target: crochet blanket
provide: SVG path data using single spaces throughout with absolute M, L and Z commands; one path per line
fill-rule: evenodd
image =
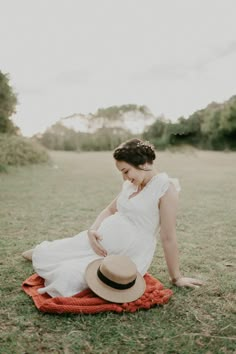
M 100 298 L 89 289 L 87 289 L 71 297 L 59 297 L 53 298 L 46 294 L 39 294 L 36 290 L 44 286 L 44 279 L 36 274 L 34 274 L 24 281 L 22 285 L 23 290 L 33 299 L 35 305 L 39 311 L 50 313 L 56 313 L 60 314 L 62 313 L 93 314 L 106 311 L 121 312 L 134 312 L 140 309 L 148 309 L 156 305 L 162 305 L 168 302 L 173 293 L 171 289 L 164 289 L 162 283 L 147 273 L 144 277 L 146 284 L 146 289 L 144 294 L 137 300 L 132 302 L 120 304 L 110 302 Z

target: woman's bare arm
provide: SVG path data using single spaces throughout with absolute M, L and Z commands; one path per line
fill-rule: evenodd
M 176 279 L 180 277 L 177 240 L 176 233 L 176 218 L 178 202 L 178 195 L 172 183 L 167 191 L 161 199 L 160 204 L 160 236 L 162 244 L 167 265 L 169 273 L 171 279 Z
M 117 210 L 116 205 L 117 200 L 117 196 L 106 208 L 102 210 L 102 211 L 97 217 L 94 222 L 91 226 L 88 231 L 88 235 L 90 244 L 95 253 L 103 257 L 107 255 L 107 252 L 101 244 L 100 242 L 102 239 L 101 235 L 97 232 L 97 230 L 101 224 L 104 219 L 114 214 Z
M 174 186 L 171 183 L 165 195 L 161 198 L 160 205 L 160 235 L 163 247 L 165 257 L 169 273 L 171 280 L 175 285 L 180 286 L 195 287 L 204 283 L 196 279 L 183 277 L 181 275 L 179 265 L 179 256 L 177 240 L 176 231 L 176 220 L 178 201 L 178 194 Z
M 102 210 L 102 211 L 97 217 L 94 222 L 91 226 L 90 229 L 97 230 L 104 219 L 113 214 L 117 211 L 116 205 L 117 199 L 119 197 L 116 197 L 106 208 Z

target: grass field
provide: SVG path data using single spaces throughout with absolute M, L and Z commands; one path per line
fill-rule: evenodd
M 236 353 L 235 296 L 235 246 L 236 224 L 236 153 L 204 152 L 189 150 L 184 152 L 162 152 L 158 154 L 157 164 L 159 171 L 165 171 L 171 176 L 179 178 L 182 188 L 177 226 L 182 274 L 201 278 L 206 282 L 205 286 L 195 290 L 174 288 L 170 285 L 161 247 L 160 241 L 149 273 L 160 279 L 166 287 L 172 287 L 174 295 L 166 306 L 137 312 L 120 314 L 107 313 L 95 315 L 56 315 L 40 313 L 34 306 L 32 301 L 21 289 L 21 284 L 33 271 L 30 263 L 21 258 L 21 252 L 44 240 L 52 240 L 76 234 L 90 226 L 98 212 L 120 191 L 121 177 L 116 170 L 110 153 L 73 153 L 57 152 L 51 153 L 52 163 L 48 165 L 38 165 L 21 168 L 11 168 L 8 174 L 0 174 L 0 264 L 1 268 L 0 289 L 0 353 L 29 353 L 172 353 Z

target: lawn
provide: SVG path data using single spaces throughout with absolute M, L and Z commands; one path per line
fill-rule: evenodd
M 0 353 L 8 354 L 35 353 L 184 353 L 235 353 L 236 348 L 235 299 L 235 257 L 236 213 L 236 153 L 224 152 L 206 152 L 191 150 L 180 152 L 159 152 L 156 165 L 160 171 L 166 171 L 170 176 L 179 178 L 182 188 L 180 199 L 177 227 L 180 253 L 181 271 L 186 275 L 198 277 L 205 281 L 205 286 L 194 290 L 177 288 L 170 285 L 162 250 L 159 241 L 150 272 L 175 293 L 167 305 L 137 312 L 133 314 L 127 313 L 120 314 L 108 313 L 93 315 L 56 315 L 41 313 L 35 308 L 31 299 L 21 289 L 21 282 L 33 273 L 31 264 L 21 257 L 21 252 L 44 240 L 52 240 L 74 235 L 90 226 L 99 211 L 109 203 L 120 190 L 121 177 L 115 168 L 110 152 L 87 153 L 51 152 L 51 163 L 47 165 L 36 165 L 28 167 L 10 168 L 8 174 L 0 173 L 0 263 L 1 267 L 0 328 Z

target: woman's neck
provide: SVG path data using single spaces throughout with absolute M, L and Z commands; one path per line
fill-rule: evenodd
M 143 189 L 151 180 L 156 174 L 157 176 L 157 172 L 156 170 L 152 170 L 149 172 L 147 172 L 147 175 L 144 179 L 140 186 L 141 189 Z

